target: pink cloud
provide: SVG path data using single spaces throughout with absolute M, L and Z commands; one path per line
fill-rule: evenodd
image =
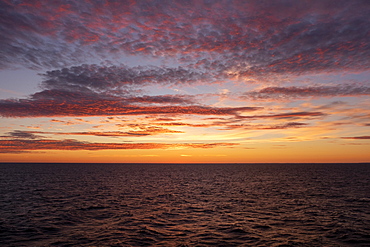
M 143 106 L 131 104 L 132 99 L 125 100 L 124 98 L 100 95 L 95 93 L 70 92 L 54 90 L 47 90 L 33 95 L 28 99 L 14 100 L 0 100 L 0 116 L 7 117 L 47 117 L 70 116 L 78 117 L 89 116 L 133 115 L 174 114 L 182 115 L 186 114 L 205 115 L 237 115 L 242 112 L 256 111 L 259 107 L 212 107 L 196 105 L 185 105 Z M 163 97 L 159 97 L 156 103 L 163 101 Z M 151 97 L 152 102 L 155 97 Z M 173 96 L 171 100 L 176 99 Z

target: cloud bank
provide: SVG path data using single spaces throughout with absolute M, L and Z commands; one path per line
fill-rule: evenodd
M 145 97 L 125 98 L 101 95 L 92 92 L 88 93 L 53 90 L 47 90 L 34 94 L 28 99 L 16 99 L 0 100 L 0 116 L 5 117 L 50 117 L 73 116 L 102 116 L 125 115 L 141 115 L 164 114 L 181 114 L 210 115 L 237 115 L 241 112 L 256 111 L 259 107 L 215 107 L 196 105 L 149 105 L 143 106 L 132 104 L 130 102 L 141 103 Z M 158 103 L 167 103 L 173 101 L 183 103 L 184 100 L 180 97 L 171 97 L 163 96 L 155 97 L 146 97 L 147 101 Z
M 253 1 L 231 0 L 201 1 L 196 0 L 156 1 L 152 0 L 136 1 L 89 1 L 67 2 L 60 0 L 51 2 L 44 0 L 35 2 L 4 0 L 0 2 L 0 25 L 2 54 L 0 58 L 0 67 L 5 68 L 21 65 L 32 68 L 60 68 L 83 63 L 87 60 L 95 58 L 109 59 L 126 55 L 137 55 L 162 59 L 166 57 L 173 57 L 179 62 L 210 73 L 238 77 L 246 77 L 265 76 L 269 74 L 298 74 L 330 72 L 344 70 L 360 71 L 369 70 L 370 64 L 369 5 L 367 1 L 358 0 L 348 1 L 343 0 L 297 1 L 293 0 L 279 1 Z M 145 76 L 136 78 L 138 83 L 145 81 Z M 171 69 L 162 73 L 172 73 Z M 191 81 L 193 76 L 188 76 Z
M 43 150 L 87 150 L 94 151 L 103 150 L 148 149 L 168 149 L 197 148 L 231 147 L 238 144 L 232 143 L 177 143 L 173 144 L 165 143 L 98 143 L 84 142 L 72 139 L 58 140 L 40 140 L 18 139 L 10 139 L 8 140 L 0 140 L 0 153 L 16 153 L 36 151 Z
M 359 86 L 347 84 L 348 85 L 322 86 L 305 86 L 298 87 L 294 86 L 290 87 L 268 87 L 255 91 L 248 92 L 243 94 L 240 98 L 245 99 L 257 101 L 287 101 L 295 99 L 315 98 L 322 97 L 344 97 L 365 96 L 370 95 L 370 87 L 365 85 Z

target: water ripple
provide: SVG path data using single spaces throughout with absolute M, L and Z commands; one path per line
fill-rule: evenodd
M 164 165 L 24 164 L 0 164 L 0 245 L 7 246 L 189 246 L 370 246 L 370 165 L 362 164 L 285 165 L 281 164 L 257 165 Z

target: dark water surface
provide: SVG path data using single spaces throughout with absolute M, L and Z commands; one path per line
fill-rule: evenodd
M 292 164 L 198 165 L 80 164 L 0 164 L 0 245 L 5 246 L 370 246 L 370 164 Z

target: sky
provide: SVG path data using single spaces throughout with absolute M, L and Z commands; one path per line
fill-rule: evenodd
M 251 0 L 171 0 L 113 1 L 83 0 L 79 1 L 57 0 L 24 1 L 20 0 L 0 0 L 0 161 L 5 162 L 69 162 L 172 163 L 357 162 L 370 162 L 370 0 L 301 0 Z

